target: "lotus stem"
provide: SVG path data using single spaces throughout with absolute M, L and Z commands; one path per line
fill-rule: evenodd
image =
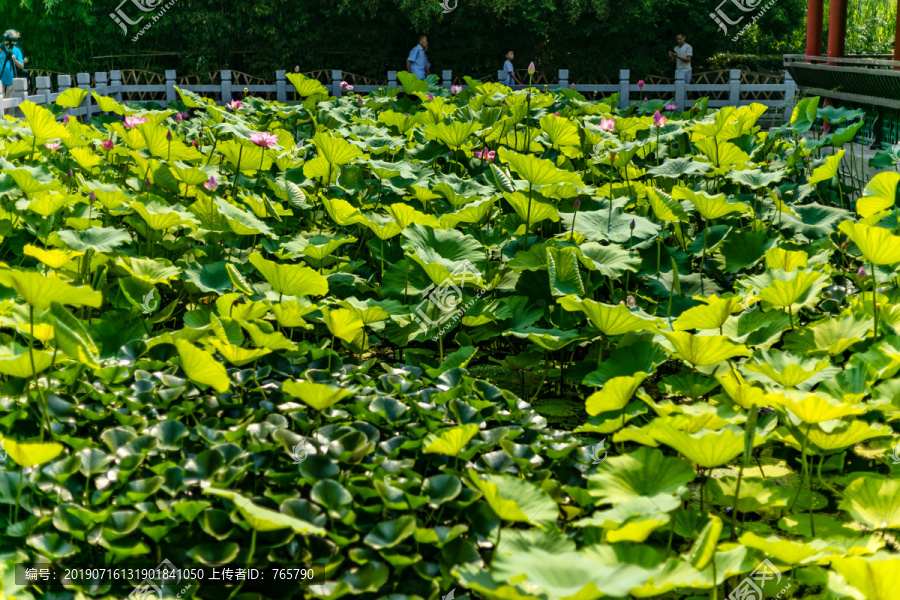
M 877 320 L 878 316 L 877 311 L 877 301 L 876 297 L 877 291 L 877 282 L 874 263 L 870 261 L 870 266 L 872 273 L 872 284 L 873 288 L 872 291 L 873 313 L 873 341 L 877 341 L 878 333 L 878 324 Z
M 802 473 L 806 474 L 807 468 L 806 453 L 810 430 L 811 430 L 812 423 L 808 423 L 802 446 L 801 457 L 803 470 Z M 787 509 L 788 513 L 792 510 L 797 501 L 802 490 L 802 480 L 801 480 L 794 498 Z
M 739 469 L 739 473 L 735 491 L 734 501 L 732 506 L 731 525 L 731 539 L 736 539 L 736 520 L 738 509 L 739 495 L 741 486 L 744 467 L 743 460 Z

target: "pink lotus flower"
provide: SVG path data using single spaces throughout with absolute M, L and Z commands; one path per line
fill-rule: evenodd
M 263 148 L 270 148 L 278 145 L 278 137 L 267 132 L 252 132 L 249 136 L 250 140 L 256 145 Z
M 236 100 L 233 100 L 225 106 L 233 111 L 236 111 L 242 108 L 242 106 L 243 106 L 241 102 Z
M 648 97 L 644 97 L 643 101 L 644 103 L 648 102 Z
M 175 119 L 176 123 L 180 124 L 185 117 L 186 116 L 185 114 L 181 112 L 177 112 L 175 116 Z
M 450 89 L 452 95 L 456 95 L 460 93 L 462 90 L 462 86 L 460 85 L 452 85 Z
M 602 131 L 611 132 L 615 130 L 615 122 L 614 118 L 607 119 L 602 117 L 600 123 L 600 128 Z
M 657 110 L 653 116 L 653 121 L 654 125 L 658 128 L 665 126 L 666 122 L 666 118 Z
M 64 125 L 68 125 L 68 124 L 70 120 L 70 116 L 71 115 L 67 114 L 63 117 L 62 121 Z
M 427 96 L 428 101 L 429 100 L 434 99 L 434 95 L 433 93 L 429 93 Z
M 191 146 L 196 148 L 197 146 L 197 142 L 196 140 L 192 140 L 191 142 Z
M 210 176 L 209 180 L 202 184 L 204 188 L 210 191 L 214 191 L 218 188 L 219 184 L 214 176 Z
M 344 89 L 348 91 L 352 91 L 355 87 L 349 84 L 345 81 L 341 81 L 340 86 L 340 88 Z
M 559 117 L 560 117 L 559 112 L 555 112 L 554 115 L 554 116 Z
M 101 143 L 102 148 L 107 151 L 109 151 L 113 150 L 114 146 L 113 140 L 107 139 Z
M 529 75 L 533 75 L 536 71 L 535 64 L 533 61 L 529 63 L 528 69 L 528 73 Z
M 643 80 L 639 80 L 637 83 L 637 87 L 642 90 L 645 86 L 645 82 Z
M 497 152 L 488 150 L 486 147 L 481 151 L 477 151 L 473 152 L 473 157 L 481 159 L 489 163 L 494 161 Z
M 677 105 L 673 103 L 665 105 L 664 110 L 669 111 L 673 111 L 677 109 Z
M 297 72 L 301 71 L 300 70 L 299 66 L 295 66 L 295 67 L 294 71 Z
M 124 118 L 124 123 L 125 127 L 129 128 L 133 128 L 140 124 L 147 122 L 147 118 L 136 116 L 129 116 Z
M 60 150 L 62 146 L 60 144 L 56 143 L 49 142 L 44 144 L 44 146 L 48 149 L 52 151 L 56 151 Z
M 861 266 L 858 270 L 856 275 L 858 280 L 863 280 L 867 277 L 867 273 L 865 269 Z

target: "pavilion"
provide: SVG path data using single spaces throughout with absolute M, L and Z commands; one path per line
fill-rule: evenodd
M 861 55 L 845 57 L 845 48 L 847 25 L 847 0 L 830 0 L 830 8 L 826 57 L 822 55 L 823 45 L 824 0 L 808 0 L 807 38 L 805 55 L 784 55 L 785 67 L 799 86 L 807 95 L 824 97 L 829 104 L 865 109 L 867 114 L 867 135 L 876 145 L 900 143 L 900 9 L 897 15 L 897 24 L 893 55 Z

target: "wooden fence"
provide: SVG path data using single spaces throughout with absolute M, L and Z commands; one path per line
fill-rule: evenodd
M 630 70 L 620 70 L 619 84 L 573 84 L 569 82 L 568 70 L 559 70 L 557 83 L 547 85 L 552 88 L 572 88 L 579 92 L 609 96 L 619 92 L 619 107 L 624 108 L 648 95 L 669 99 L 682 109 L 689 107 L 695 98 L 710 96 L 709 106 L 714 107 L 746 105 L 755 102 L 783 109 L 788 118 L 797 94 L 797 87 L 789 73 L 785 72 L 782 82 L 761 84 L 744 83 L 741 70 L 730 70 L 728 83 L 685 83 L 683 72 L 677 72 L 674 83 L 654 83 L 638 86 L 638 81 L 632 81 Z M 75 77 L 74 86 L 122 101 L 146 102 L 155 101 L 166 104 L 177 99 L 175 70 L 166 70 L 163 84 L 128 84 L 123 82 L 121 71 L 97 72 L 92 76 L 88 73 L 80 73 Z M 214 99 L 218 104 L 225 104 L 245 92 L 252 95 L 265 95 L 283 103 L 293 102 L 295 89 L 288 81 L 284 70 L 276 71 L 276 83 L 234 85 L 231 71 L 224 70 L 220 72 L 220 84 L 185 84 L 177 87 Z M 57 75 L 57 92 L 52 92 L 50 76 L 35 77 L 35 90 L 29 90 L 27 79 L 14 79 L 12 98 L 0 98 L 0 110 L 5 114 L 19 114 L 18 105 L 26 100 L 39 104 L 52 103 L 60 93 L 73 86 L 72 75 Z M 70 114 L 89 117 L 100 111 L 89 93 L 81 107 L 68 110 Z M 333 69 L 328 87 L 332 95 L 339 97 L 345 93 L 340 84 L 343 79 L 343 71 Z M 355 85 L 353 92 L 362 94 L 374 92 L 385 85 Z M 440 80 L 443 87 L 448 88 L 453 84 L 452 71 L 442 71 Z M 398 87 L 397 71 L 388 71 L 387 76 L 387 87 Z M 500 71 L 497 78 L 504 79 L 504 73 Z M 511 86 L 518 90 L 526 86 Z

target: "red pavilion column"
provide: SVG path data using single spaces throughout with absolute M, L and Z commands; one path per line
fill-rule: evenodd
M 828 51 L 827 56 L 833 58 L 843 58 L 845 54 L 846 28 L 847 22 L 847 0 L 831 0 L 830 5 L 829 30 L 828 33 Z M 829 62 L 828 64 L 837 64 Z
M 824 4 L 824 0 L 808 0 L 808 13 L 807 28 L 806 51 L 806 56 L 820 56 L 822 52 L 823 28 Z
M 893 60 L 900 61 L 900 4 L 898 4 L 896 19 L 895 34 L 894 52 L 894 56 Z

